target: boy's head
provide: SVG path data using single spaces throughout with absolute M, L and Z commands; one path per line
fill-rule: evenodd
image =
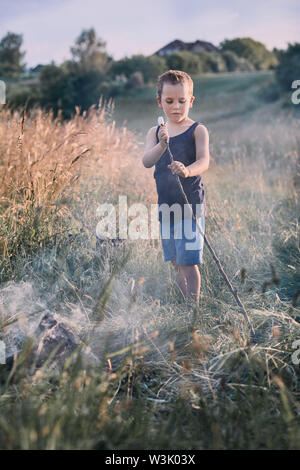
M 185 72 L 177 70 L 169 70 L 158 77 L 157 84 L 157 100 L 159 107 L 163 109 L 169 119 L 178 121 L 186 119 L 186 118 L 195 98 L 193 95 L 193 82 L 190 76 Z

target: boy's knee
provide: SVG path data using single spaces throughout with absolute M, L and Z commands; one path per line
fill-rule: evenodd
M 180 270 L 185 274 L 187 275 L 188 274 L 195 272 L 197 269 L 199 273 L 199 271 L 197 265 L 182 265 L 184 266 L 179 266 Z
M 179 273 L 180 267 L 180 265 L 178 265 L 176 260 L 173 260 L 171 261 L 177 273 L 178 271 Z
M 176 260 L 173 260 L 171 261 L 177 273 L 180 273 L 186 276 L 192 273 L 197 269 L 199 273 L 200 274 L 199 270 L 197 266 L 198 265 L 179 265 Z

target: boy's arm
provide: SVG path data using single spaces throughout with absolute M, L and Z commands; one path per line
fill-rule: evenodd
M 146 138 L 146 143 L 145 150 L 143 155 L 142 160 L 143 165 L 147 168 L 151 168 L 160 158 L 164 152 L 166 147 L 166 146 L 161 145 L 161 143 L 157 143 L 156 140 L 156 127 L 152 127 L 148 132 Z
M 196 161 L 186 167 L 189 173 L 187 177 L 195 176 L 201 174 L 206 171 L 209 167 L 210 158 L 209 145 L 209 133 L 204 125 L 199 124 L 196 128 L 194 132 L 195 141 L 196 149 Z

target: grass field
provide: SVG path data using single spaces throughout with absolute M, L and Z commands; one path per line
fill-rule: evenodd
M 236 72 L 228 73 L 208 74 L 198 77 L 193 77 L 194 85 L 194 92 L 195 100 L 189 114 L 192 119 L 201 121 L 209 126 L 221 121 L 223 125 L 228 118 L 237 116 L 240 118 L 244 115 L 248 116 L 252 111 L 262 107 L 266 103 L 258 97 L 263 87 L 267 87 L 271 89 L 275 87 L 275 81 L 272 73 L 268 71 L 246 73 Z M 162 111 L 158 108 L 156 100 L 156 91 L 154 87 L 150 86 L 136 91 L 135 96 L 116 98 L 115 103 L 114 115 L 117 125 L 126 125 L 129 129 L 143 134 L 146 128 L 152 127 L 157 122 L 155 118 Z
M 10 371 L 2 364 L 0 386 L 0 449 L 300 449 L 299 353 L 295 341 L 300 339 L 300 316 L 298 294 L 300 287 L 299 237 L 299 121 L 291 110 L 280 106 L 282 102 L 263 100 L 263 93 L 274 85 L 273 74 L 263 73 L 223 74 L 195 78 L 195 103 L 189 117 L 205 124 L 210 132 L 211 164 L 203 179 L 207 196 L 206 234 L 233 285 L 237 289 L 257 333 L 258 344 L 250 345 L 247 325 L 208 250 L 204 246 L 204 262 L 201 266 L 201 296 L 199 309 L 189 307 L 181 301 L 173 270 L 163 259 L 159 240 L 126 240 L 115 246 L 109 242 L 96 245 L 97 205 L 104 202 L 117 203 L 120 195 L 128 196 L 128 205 L 139 201 L 149 205 L 157 202 L 152 169 L 145 169 L 141 162 L 146 131 L 156 123 L 161 110 L 156 106 L 154 88 L 141 89 L 135 97 L 117 99 L 112 107 L 102 103 L 84 116 L 77 114 L 67 123 L 51 116 L 36 110 L 22 122 L 22 115 L 1 109 L 0 119 L 1 226 L 0 253 L 1 298 L 0 309 L 2 337 L 10 354 L 15 353 L 14 366 Z M 83 345 L 88 345 L 100 361 L 97 365 L 84 361 L 79 351 L 58 372 L 47 363 L 36 371 L 30 355 L 35 339 L 34 332 L 40 318 L 47 311 L 54 312 L 75 330 Z

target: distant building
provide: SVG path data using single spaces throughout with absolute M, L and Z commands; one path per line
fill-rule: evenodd
M 200 52 L 206 51 L 207 52 L 219 51 L 219 48 L 215 46 L 209 42 L 198 40 L 194 42 L 189 43 L 176 39 L 162 48 L 155 52 L 156 55 L 163 56 L 169 55 L 175 52 L 181 51 Z
M 34 73 L 39 73 L 44 66 L 45 65 L 39 64 L 38 65 L 30 69 L 31 72 Z

